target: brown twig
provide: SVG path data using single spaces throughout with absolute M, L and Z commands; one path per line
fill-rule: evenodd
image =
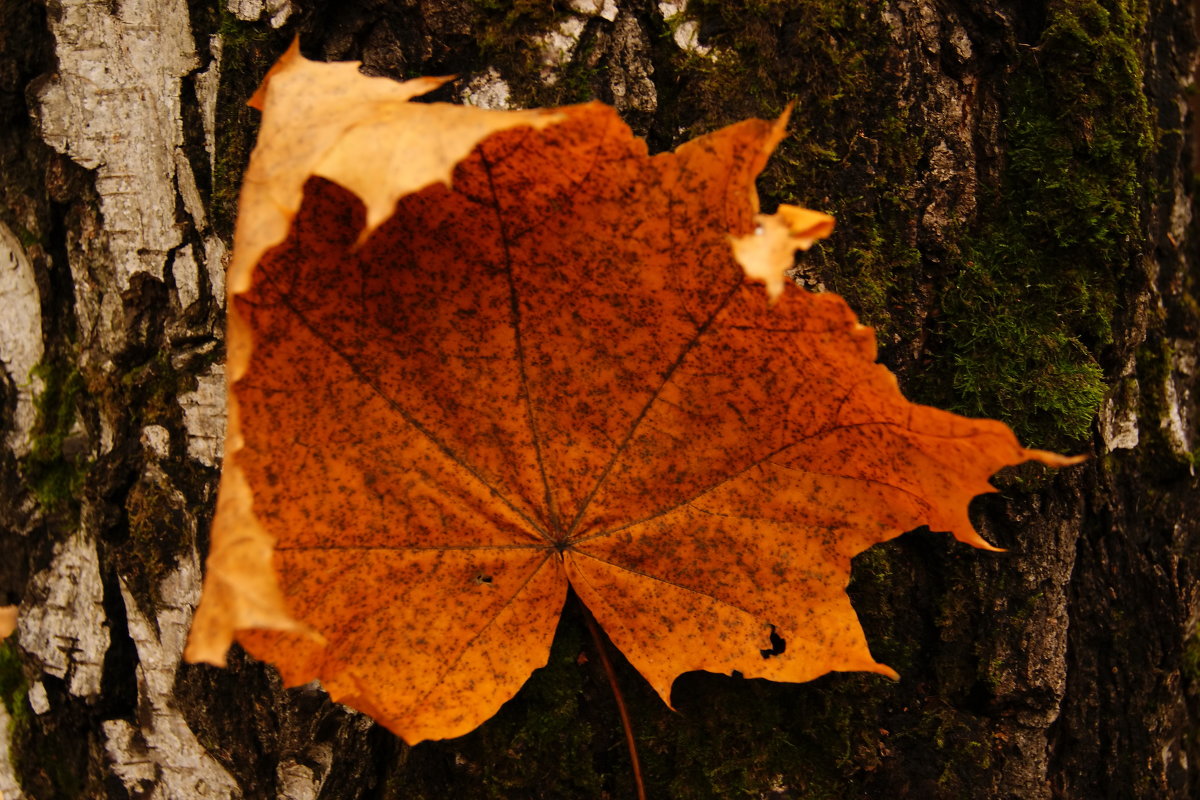
M 599 627 L 589 609 L 584 606 L 584 617 L 611 688 L 623 727 L 630 756 L 636 793 L 638 800 L 646 800 L 640 765 L 630 718 L 611 663 Z

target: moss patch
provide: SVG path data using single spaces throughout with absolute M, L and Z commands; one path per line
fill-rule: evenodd
M 90 462 L 73 431 L 80 413 L 79 403 L 85 391 L 84 379 L 76 367 L 53 361 L 46 361 L 33 369 L 33 374 L 43 382 L 43 389 L 34 398 L 36 415 L 31 437 L 29 454 L 21 460 L 22 475 L 40 504 L 46 509 L 57 512 L 77 510 L 79 496 Z
M 1200 632 L 1194 632 L 1185 642 L 1181 662 L 1181 670 L 1185 679 L 1194 685 L 1200 685 Z
M 30 711 L 27 699 L 29 686 L 24 674 L 22 663 L 14 641 L 10 639 L 0 643 L 0 697 L 10 718 L 12 727 L 17 728 L 28 723 Z
M 0 698 L 9 716 L 9 741 L 12 746 L 12 752 L 0 753 L 0 758 L 11 760 L 13 769 L 17 770 L 14 755 L 20 742 L 24 741 L 28 736 L 31 712 L 28 702 L 29 685 L 25 675 L 19 652 L 14 640 L 11 638 L 0 643 Z
M 65 714 L 45 715 L 34 719 L 27 717 L 13 728 L 12 763 L 20 784 L 28 797 L 49 800 L 76 800 L 80 797 L 103 797 L 101 779 L 97 773 L 89 772 L 89 747 L 98 747 L 95 723 L 86 715 L 73 710 Z M 51 707 L 59 709 L 70 702 L 63 684 L 52 678 L 44 678 L 43 683 L 50 695 Z
M 496 59 L 511 60 L 515 58 L 520 60 L 523 74 L 536 74 L 536 60 L 539 54 L 531 42 L 531 35 L 547 31 L 562 12 L 556 10 L 555 5 L 541 0 L 470 0 L 469 4 L 479 16 L 477 40 L 484 63 L 494 63 Z
M 1148 14 L 1143 2 L 1076 0 L 1051 4 L 1038 46 L 1022 53 L 1004 86 L 1004 132 L 1008 158 L 998 190 L 980 199 L 982 226 L 968 236 L 961 249 L 961 262 L 943 293 L 939 348 L 954 388 L 951 406 L 964 413 L 1001 418 L 1013 426 L 1024 440 L 1043 447 L 1070 449 L 1086 437 L 1107 386 L 1099 360 L 1111 337 L 1119 290 L 1141 254 L 1145 169 L 1154 148 L 1154 124 L 1144 91 L 1139 42 Z

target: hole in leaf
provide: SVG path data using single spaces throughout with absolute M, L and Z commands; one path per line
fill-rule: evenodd
M 765 659 L 782 654 L 786 649 L 786 642 L 783 637 L 779 636 L 774 625 L 771 625 L 770 639 L 772 647 L 769 649 L 764 649 L 760 650 L 761 656 Z
M 493 578 L 489 575 L 481 574 L 476 576 L 475 581 L 479 584 L 487 584 L 489 585 L 493 583 Z

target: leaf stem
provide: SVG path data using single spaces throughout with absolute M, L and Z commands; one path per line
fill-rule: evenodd
M 607 653 L 607 649 L 598 625 L 589 609 L 581 603 L 584 609 L 584 618 L 610 685 L 622 724 L 630 756 L 635 787 L 638 800 L 646 800 L 646 797 L 635 740 L 629 715 L 618 683 L 616 674 Z

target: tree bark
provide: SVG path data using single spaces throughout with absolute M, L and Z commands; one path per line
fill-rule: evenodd
M 617 655 L 650 797 L 1186 798 L 1200 794 L 1200 598 L 1196 582 L 1200 544 L 1198 235 L 1193 220 L 1193 116 L 1187 105 L 1197 50 L 1193 4 L 1184 0 L 806 0 L 790 3 L 606 0 L 510 4 L 451 0 L 231 0 L 223 6 L 179 0 L 0 0 L 0 488 L 0 605 L 20 604 L 19 630 L 0 650 L 0 797 L 225 798 L 630 797 L 632 777 L 617 712 L 575 599 L 566 608 L 549 662 L 495 718 L 464 738 L 409 747 L 359 713 L 329 702 L 317 685 L 284 690 L 275 671 L 234 649 L 228 670 L 179 663 L 198 592 L 219 471 L 224 420 L 223 273 L 239 176 L 252 143 L 256 116 L 243 103 L 295 34 L 310 57 L 360 60 L 373 75 L 458 74 L 439 99 L 514 107 L 604 99 L 659 151 L 746 116 L 776 115 L 793 102 L 791 133 L 759 183 L 765 207 L 795 201 L 836 214 L 840 229 L 797 268 L 802 284 L 843 293 L 880 335 L 882 355 L 913 399 L 1007 420 L 1030 446 L 1090 453 L 1087 464 L 1059 472 L 1011 470 L 972 508 L 977 528 L 1007 553 L 987 554 L 920 530 L 858 557 L 850 591 L 876 657 L 903 675 L 895 685 L 874 675 L 832 674 L 804 686 L 695 673 L 677 681 L 671 712 Z

